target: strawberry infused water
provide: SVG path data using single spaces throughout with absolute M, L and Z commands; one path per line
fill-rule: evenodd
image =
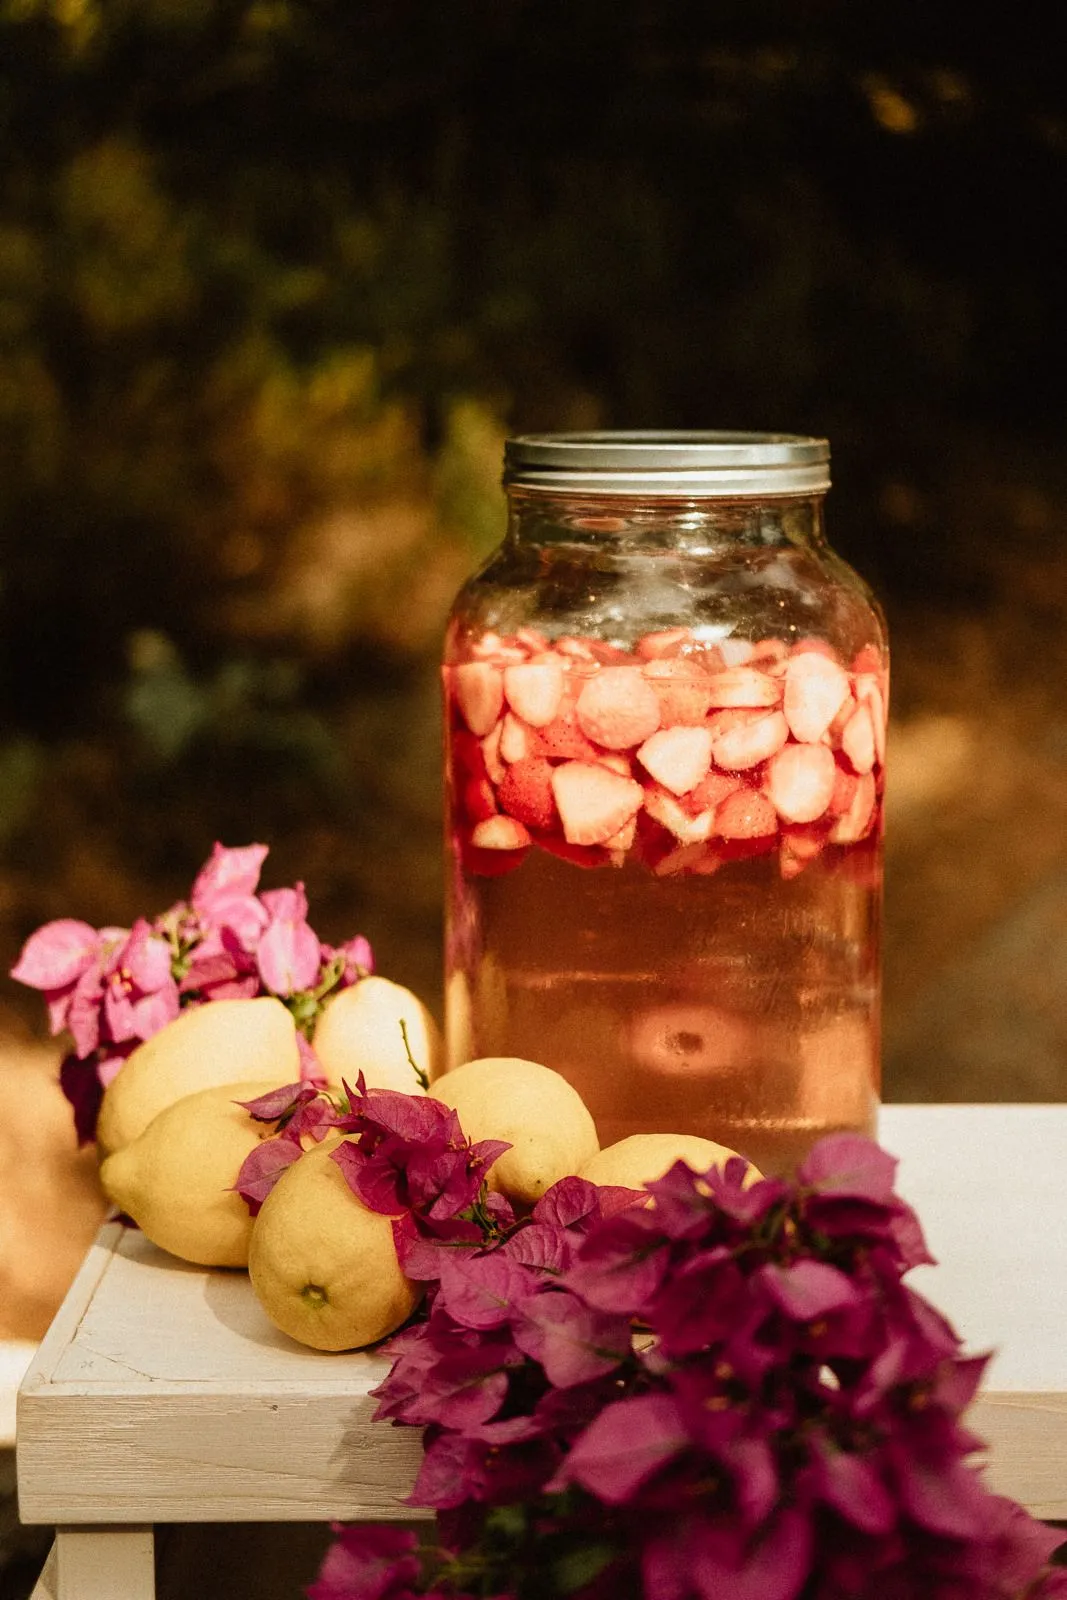
M 551 467 L 512 471 L 512 528 L 503 549 L 461 595 L 449 633 L 445 667 L 448 871 L 446 1014 L 450 1065 L 481 1055 L 528 1057 L 558 1069 L 576 1086 L 593 1113 L 602 1145 L 644 1131 L 693 1132 L 738 1149 L 766 1171 L 789 1170 L 820 1135 L 836 1127 L 872 1130 L 878 1099 L 882 805 L 887 681 L 884 627 L 869 594 L 820 536 L 825 444 L 758 436 L 684 436 L 677 455 L 712 463 L 679 497 L 680 466 L 640 494 L 638 456 L 657 456 L 666 436 L 604 436 L 586 452 L 622 466 L 587 469 L 596 494 L 556 486 Z M 559 452 L 572 468 L 564 435 L 514 444 L 515 455 Z M 721 460 L 760 452 L 790 458 L 777 469 Z

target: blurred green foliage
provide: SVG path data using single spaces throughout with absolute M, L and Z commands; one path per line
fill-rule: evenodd
M 966 605 L 986 579 L 980 554 L 959 580 L 951 542 L 915 538 L 928 525 L 950 527 L 961 462 L 989 434 L 1053 441 L 1063 424 L 1065 99 L 1053 38 L 1014 32 L 1010 50 L 963 4 L 903 3 L 881 14 L 836 0 L 781 0 L 763 5 L 609 0 L 0 0 L 0 904 L 11 948 L 44 915 L 128 916 L 176 893 L 215 836 L 275 842 L 278 874 L 302 871 L 336 934 L 369 917 L 395 967 L 428 984 L 436 961 L 436 712 L 430 670 L 451 593 L 500 533 L 498 464 L 506 429 L 600 425 L 775 427 L 830 433 L 838 453 L 835 538 L 895 608 L 925 596 Z

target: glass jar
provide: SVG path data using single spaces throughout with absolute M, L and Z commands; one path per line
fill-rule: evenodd
M 866 585 L 827 545 L 822 521 L 830 455 L 826 441 L 771 433 L 595 433 L 516 437 L 505 448 L 509 519 L 505 541 L 456 598 L 445 650 L 447 838 L 446 1017 L 449 1065 L 482 1056 L 520 1056 L 553 1066 L 576 1086 L 594 1115 L 602 1145 L 639 1131 L 692 1132 L 739 1150 L 766 1171 L 788 1171 L 819 1136 L 834 1129 L 873 1131 L 879 1084 L 882 797 L 888 663 L 884 620 Z

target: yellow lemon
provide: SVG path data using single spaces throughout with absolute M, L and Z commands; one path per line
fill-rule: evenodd
M 320 1350 L 335 1351 L 360 1348 L 383 1339 L 405 1321 L 420 1300 L 423 1287 L 406 1278 L 399 1267 L 389 1218 L 366 1208 L 348 1185 L 331 1152 L 340 1141 L 332 1137 L 300 1157 L 284 1173 L 264 1203 L 253 1227 L 248 1263 L 251 1282 L 262 1307 L 273 1324 L 296 1341 Z
M 546 1066 L 520 1058 L 490 1057 L 470 1061 L 448 1072 L 431 1085 L 430 1095 L 456 1111 L 465 1134 L 475 1141 L 490 1139 L 506 1140 L 513 1146 L 490 1168 L 489 1186 L 523 1205 L 531 1205 L 561 1177 L 577 1174 L 599 1149 L 594 1120 L 578 1093 L 562 1076 Z
M 139 1136 L 161 1109 L 200 1089 L 248 1080 L 261 1080 L 280 1085 L 300 1079 L 300 1060 L 293 1018 L 280 1000 L 272 997 L 212 1001 L 190 1008 L 135 1049 L 104 1092 L 97 1129 L 97 1142 L 102 1155 L 117 1150 Z
M 273 1134 L 274 1124 L 257 1122 L 237 1102 L 251 1100 L 278 1085 L 273 1082 L 242 1082 L 201 1090 L 177 1101 L 160 1112 L 137 1138 L 106 1158 L 101 1167 L 101 1180 L 107 1196 L 136 1223 L 152 1242 L 184 1260 L 207 1266 L 245 1266 L 253 1220 L 243 1199 L 232 1189 L 242 1162 L 262 1139 Z
M 598 1185 L 616 1185 L 637 1189 L 665 1175 L 676 1162 L 682 1160 L 696 1173 L 705 1173 L 713 1166 L 723 1167 L 729 1158 L 737 1154 L 732 1149 L 695 1135 L 668 1133 L 647 1133 L 632 1135 L 599 1151 L 582 1168 L 579 1175 Z M 757 1181 L 762 1174 L 750 1163 L 745 1178 L 745 1184 Z
M 408 1058 L 408 1048 L 417 1067 L 431 1080 L 441 1068 L 442 1042 L 436 1023 L 424 1004 L 409 989 L 379 976 L 370 976 L 343 990 L 327 1003 L 316 1025 L 312 1043 L 328 1082 L 336 1086 L 344 1080 L 354 1086 L 360 1070 L 369 1086 L 416 1094 L 422 1088 Z

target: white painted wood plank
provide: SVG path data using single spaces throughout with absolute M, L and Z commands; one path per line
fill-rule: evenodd
M 880 1143 L 901 1159 L 897 1187 L 917 1211 L 937 1266 L 916 1269 L 907 1280 L 947 1314 L 971 1352 L 995 1351 L 984 1385 L 988 1391 L 1067 1392 L 1067 1106 L 1021 1105 L 884 1106 L 879 1125 Z
M 1024 1504 L 1037 1518 L 1052 1522 L 1067 1522 L 1067 1395 L 1051 1396 L 1015 1393 L 981 1395 L 968 1413 L 968 1426 L 988 1444 L 987 1480 L 991 1488 Z
M 56 1533 L 54 1579 L 57 1600 L 155 1600 L 154 1537 L 152 1528 L 58 1528 Z
M 19 1511 L 25 1524 L 120 1522 L 241 1522 L 410 1519 L 419 1515 L 399 1503 L 411 1488 L 421 1455 L 421 1430 L 371 1423 L 372 1401 L 335 1392 L 329 1395 L 257 1397 L 217 1389 L 149 1398 L 107 1393 L 37 1397 L 24 1422 L 19 1448 Z
M 76 1338 L 80 1321 L 101 1279 L 111 1263 L 115 1246 L 125 1230 L 118 1222 L 107 1222 L 101 1228 L 24 1377 L 19 1394 L 49 1383 L 56 1361 Z
M 243 1271 L 207 1271 L 182 1262 L 149 1243 L 137 1230 L 125 1229 L 118 1235 L 110 1262 L 65 1349 L 56 1356 L 50 1382 L 89 1389 L 98 1384 L 124 1384 L 136 1389 L 161 1383 L 284 1384 L 355 1387 L 361 1394 L 384 1376 L 389 1366 L 379 1357 L 364 1352 L 322 1353 L 299 1345 L 273 1327 L 260 1306 Z

